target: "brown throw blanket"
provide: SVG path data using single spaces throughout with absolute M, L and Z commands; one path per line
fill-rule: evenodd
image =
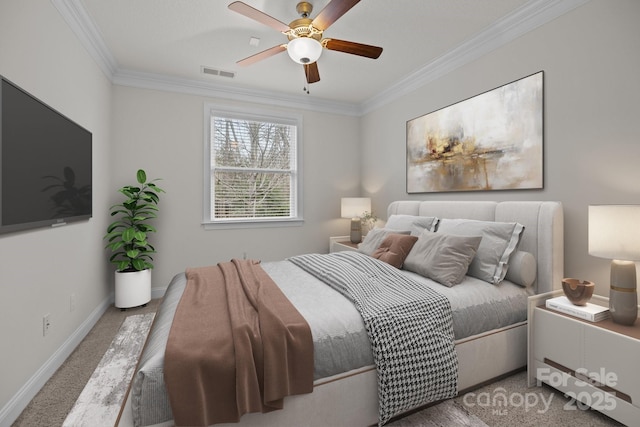
M 203 426 L 225 422 L 238 422 L 243 414 L 251 412 L 268 412 L 282 408 L 284 396 L 313 392 L 313 342 L 308 324 L 256 260 L 233 260 L 216 266 L 188 269 L 186 288 L 177 308 L 169 336 L 165 356 L 164 377 L 176 426 Z

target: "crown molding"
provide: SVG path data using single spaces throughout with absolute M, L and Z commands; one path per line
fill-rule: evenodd
M 365 114 L 408 94 L 423 86 L 434 81 L 460 67 L 477 59 L 564 14 L 592 0 L 532 0 L 475 36 L 416 71 L 363 103 L 361 107 L 361 114 Z
M 117 85 L 165 91 L 238 101 L 284 107 L 288 108 L 346 115 L 357 116 L 361 114 L 356 104 L 343 103 L 304 96 L 293 95 L 289 96 L 282 93 L 257 89 L 253 89 L 234 87 L 229 85 L 217 84 L 194 79 L 189 79 L 131 70 L 118 70 L 112 77 L 112 82 Z
M 297 95 L 287 95 L 277 92 L 243 88 L 191 79 L 121 69 L 105 43 L 99 30 L 86 11 L 79 0 L 50 0 L 54 5 L 83 45 L 105 74 L 114 84 L 126 86 L 168 91 L 290 108 L 357 116 L 361 116 L 379 108 L 429 83 L 466 64 L 471 62 L 570 11 L 589 2 L 591 0 L 532 0 L 475 36 L 367 100 L 359 104 L 344 103 Z
M 79 0 L 51 0 L 52 5 L 53 4 L 79 40 L 106 76 L 111 80 L 114 74 L 118 69 L 118 64 L 106 44 L 99 30 Z

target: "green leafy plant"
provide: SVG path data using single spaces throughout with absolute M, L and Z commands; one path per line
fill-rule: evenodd
M 137 181 L 139 185 L 128 185 L 117 190 L 126 197 L 125 201 L 110 208 L 110 215 L 114 217 L 118 216 L 118 220 L 110 224 L 107 229 L 107 234 L 103 237 L 109 242 L 106 247 L 110 249 L 113 253 L 109 260 L 116 265 L 118 271 L 124 272 L 145 270 L 153 267 L 151 254 L 156 253 L 155 249 L 148 241 L 148 234 L 157 231 L 148 221 L 157 217 L 156 213 L 158 210 L 159 194 L 165 191 L 155 184 L 158 179 L 148 181 L 144 170 L 140 169 L 137 173 Z
M 360 217 L 361 218 L 361 222 L 364 227 L 367 227 L 368 230 L 371 230 L 374 226 L 378 220 L 378 217 L 372 212 L 365 211 Z

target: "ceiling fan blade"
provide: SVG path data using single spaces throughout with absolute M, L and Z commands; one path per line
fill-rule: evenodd
M 317 62 L 316 62 L 309 64 L 305 64 L 303 65 L 305 72 L 307 83 L 310 84 L 320 81 L 320 79 Z
M 377 59 L 381 54 L 384 48 L 363 44 L 347 41 L 335 39 L 324 39 L 322 42 L 323 46 L 330 50 L 333 50 L 375 59 Z
M 332 0 L 327 4 L 317 16 L 313 19 L 312 24 L 314 27 L 322 31 L 326 30 L 330 26 L 356 4 L 361 0 Z
M 286 51 L 286 45 L 278 45 L 243 59 L 236 63 L 241 66 L 246 66 L 251 65 L 259 61 L 275 55 L 282 52 Z
M 258 22 L 273 28 L 278 31 L 283 32 L 289 31 L 290 27 L 286 24 L 257 9 L 254 8 L 240 1 L 235 1 L 228 5 L 229 9 L 245 16 Z

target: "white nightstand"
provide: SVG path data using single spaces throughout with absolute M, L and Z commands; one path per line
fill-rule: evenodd
M 330 253 L 334 252 L 343 251 L 357 251 L 358 245 L 351 242 L 349 236 L 337 236 L 335 237 L 330 237 L 330 244 L 329 251 Z
M 627 425 L 638 425 L 640 418 L 640 373 L 638 356 L 640 355 L 640 319 L 632 326 L 619 325 L 608 319 L 598 322 L 590 322 L 545 308 L 545 300 L 564 294 L 561 289 L 551 292 L 529 297 L 528 308 L 528 383 L 532 386 L 541 381 L 564 393 L 570 398 L 567 409 L 571 409 L 591 407 Z M 589 302 L 608 307 L 608 298 L 594 296 Z

